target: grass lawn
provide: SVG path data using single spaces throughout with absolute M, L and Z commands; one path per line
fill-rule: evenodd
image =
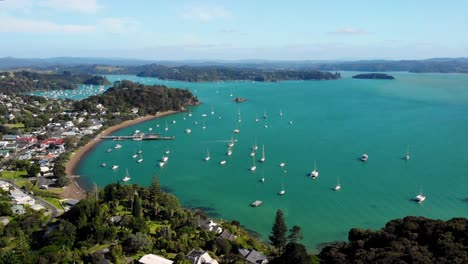
M 12 128 L 23 128 L 25 127 L 23 123 L 17 123 L 15 124 L 5 124 L 5 126 Z
M 12 180 L 16 180 L 19 179 L 23 180 L 24 178 L 28 177 L 26 171 L 5 171 L 1 172 L 1 178 Z
M 50 203 L 54 206 L 59 210 L 63 210 L 63 208 L 61 204 L 60 199 L 56 198 L 44 197 L 39 197 L 42 199 Z
M 101 250 L 110 246 L 110 244 L 105 244 L 101 245 L 97 244 L 99 245 L 94 245 L 94 246 L 88 249 L 88 254 L 91 253 L 93 253 L 97 251 Z

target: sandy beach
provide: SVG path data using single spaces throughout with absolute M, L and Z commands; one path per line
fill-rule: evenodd
M 81 160 L 81 158 L 85 155 L 91 150 L 102 140 L 101 137 L 105 136 L 124 128 L 143 122 L 164 116 L 174 114 L 179 112 L 177 111 L 165 111 L 167 112 L 162 112 L 155 115 L 150 115 L 131 120 L 124 121 L 122 123 L 112 127 L 110 127 L 103 131 L 99 134 L 91 141 L 87 144 L 71 154 L 69 161 L 66 164 L 66 173 L 70 180 L 69 185 L 64 188 L 60 195 L 62 198 L 71 199 L 84 199 L 86 196 L 86 191 L 79 186 L 74 175 L 76 168 Z

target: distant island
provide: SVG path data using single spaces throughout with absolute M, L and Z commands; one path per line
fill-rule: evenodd
M 355 75 L 351 78 L 358 79 L 385 79 L 390 80 L 395 79 L 393 76 L 382 73 L 364 73 L 366 74 L 361 74 Z

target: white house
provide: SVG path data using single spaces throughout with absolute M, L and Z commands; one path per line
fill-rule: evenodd
M 189 260 L 194 264 L 218 264 L 218 261 L 214 259 L 212 259 L 210 255 L 205 251 L 201 250 L 193 250 L 187 254 L 186 257 Z

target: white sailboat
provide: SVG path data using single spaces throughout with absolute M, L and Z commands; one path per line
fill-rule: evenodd
M 255 171 L 256 169 L 255 161 L 253 157 L 252 158 L 252 166 L 250 167 L 250 171 Z
M 282 161 L 279 165 L 280 167 L 284 167 L 286 164 L 283 162 Z
M 139 163 L 141 163 L 143 161 L 143 157 L 141 153 L 140 156 L 140 158 L 136 161 Z
M 403 160 L 409 160 L 410 159 L 409 150 L 409 146 L 407 146 L 407 148 L 406 155 L 403 156 Z
M 126 182 L 130 180 L 131 178 L 128 172 L 128 168 L 126 171 L 126 176 L 121 180 L 125 182 Z
M 203 124 L 202 129 L 206 129 L 205 120 L 203 120 Z
M 112 168 L 112 170 L 117 170 L 119 166 L 117 165 L 113 165 Z
M 258 114 L 256 114 L 256 118 L 255 121 L 258 122 L 259 122 Z
M 264 113 L 263 118 L 266 119 L 267 117 L 266 110 L 264 110 Z
M 215 114 L 213 106 L 211 108 L 211 115 L 214 115 Z
M 234 142 L 235 142 L 233 138 L 233 136 L 231 136 L 231 141 L 227 144 L 229 145 L 227 146 L 232 148 L 234 146 Z
M 284 195 L 285 193 L 284 183 L 283 185 L 282 183 L 282 188 L 278 194 L 280 195 Z
M 262 156 L 260 160 L 259 161 L 263 163 L 263 161 L 264 163 L 266 159 L 265 155 L 265 152 L 264 145 L 262 145 Z
M 280 110 L 280 116 L 283 116 L 283 113 L 281 109 Z
M 416 202 L 421 203 L 424 201 L 425 201 L 426 197 L 427 196 L 424 196 L 422 191 L 422 187 L 420 187 L 420 191 L 419 193 L 414 199 Z
M 255 138 L 255 142 L 253 148 L 254 151 L 257 151 L 258 149 L 257 142 L 257 138 Z
M 227 161 L 226 160 L 222 160 L 221 162 L 220 160 L 220 165 L 225 165 Z
M 187 116 L 192 117 L 192 113 L 190 109 L 189 114 L 189 115 Z
M 169 158 L 167 156 L 163 155 L 160 161 L 163 162 L 167 162 Z
M 341 188 L 339 177 L 338 176 L 337 183 L 337 184 L 333 189 L 336 191 L 340 190 Z
M 165 162 L 160 161 L 158 165 L 158 166 L 162 168 L 165 164 Z
M 207 150 L 207 154 L 204 159 L 205 161 L 209 161 L 210 159 L 210 153 L 208 149 Z
M 191 132 L 191 129 L 188 128 L 184 131 L 188 134 L 192 133 Z
M 312 179 L 316 179 L 319 175 L 319 173 L 316 168 L 316 161 L 314 161 L 314 169 L 310 174 L 310 175 Z
M 166 125 L 164 129 L 166 131 L 168 131 L 169 130 L 167 121 L 166 120 L 165 125 Z
M 230 156 L 232 155 L 232 148 L 230 147 L 228 147 L 227 155 Z
M 251 150 L 250 156 L 253 157 L 256 155 L 255 150 L 255 145 L 252 146 L 252 152 Z

